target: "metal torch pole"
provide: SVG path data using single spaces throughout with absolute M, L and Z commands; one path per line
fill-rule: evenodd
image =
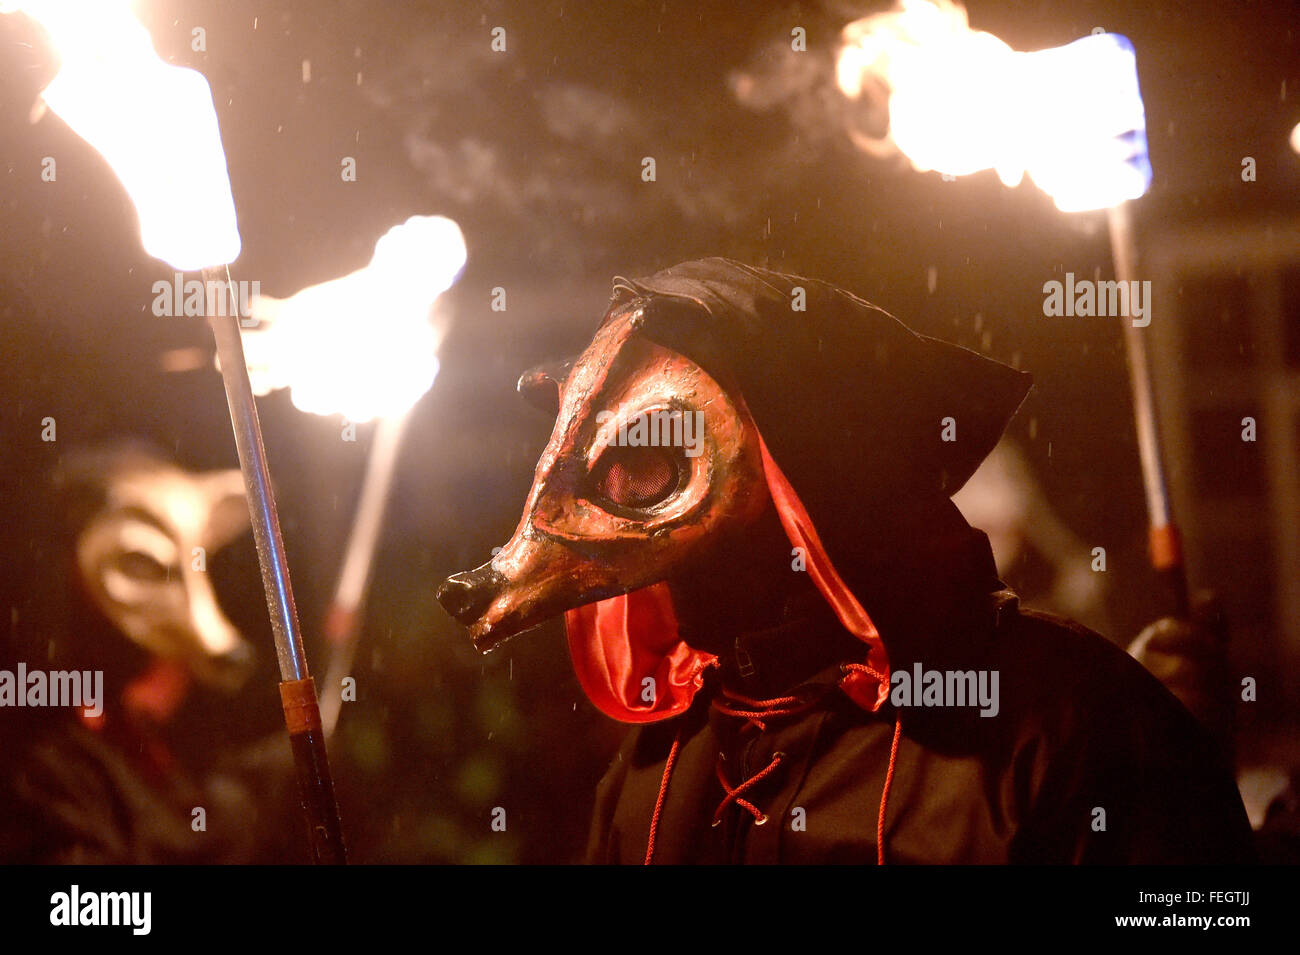
M 332 737 L 341 709 L 341 683 L 351 670 L 360 633 L 360 626 L 385 509 L 392 486 L 398 456 L 410 411 L 393 416 L 386 416 L 379 419 L 373 436 L 362 487 L 333 600 L 326 618 L 325 632 L 332 648 L 325 684 L 327 688 L 321 703 L 322 721 L 327 738 Z
M 280 693 L 310 832 L 310 843 L 314 861 L 319 864 L 342 864 L 346 861 L 340 818 L 330 771 L 314 682 L 308 670 L 255 402 L 247 371 L 240 330 L 239 303 L 228 266 L 202 270 L 206 290 L 212 282 L 223 283 L 224 306 L 207 316 L 214 336 L 245 487 L 281 677 Z
M 1180 536 L 1172 514 L 1160 445 L 1158 421 L 1147 349 L 1146 329 L 1135 326 L 1127 314 L 1121 318 L 1127 355 L 1139 451 L 1148 516 L 1148 543 L 1151 562 L 1171 593 L 1176 615 L 1187 618 L 1190 606 Z M 1132 291 L 1136 268 L 1136 250 L 1127 202 L 1122 202 L 1108 209 L 1109 232 L 1116 278 L 1123 288 Z

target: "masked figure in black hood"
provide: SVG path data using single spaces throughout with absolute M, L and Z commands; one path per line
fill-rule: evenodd
M 289 755 L 282 733 L 263 744 L 233 743 L 253 720 L 246 709 L 235 709 L 234 695 L 254 671 L 252 647 L 222 611 L 207 560 L 246 531 L 249 517 L 239 470 L 196 472 L 182 468 L 149 445 L 128 441 L 76 451 L 64 457 L 35 513 L 41 530 L 51 537 L 50 557 L 29 569 L 31 605 L 42 609 L 34 621 L 15 613 L 10 638 L 0 645 L 0 733 L 0 862 L 84 864 L 235 863 L 283 860 L 284 807 L 289 801 Z M 16 675 L 49 671 L 95 681 L 93 705 L 8 708 L 3 681 Z
M 1126 653 L 1082 627 L 1024 610 L 998 579 L 986 536 L 968 525 L 949 499 L 990 451 L 1029 389 L 1029 376 L 961 348 L 913 333 L 890 315 L 831 285 L 716 258 L 682 264 L 638 281 L 617 279 L 610 309 L 587 350 L 575 362 L 526 372 L 519 387 L 559 411 L 517 531 L 488 565 L 448 578 L 438 596 L 483 649 L 563 611 L 578 678 L 595 704 L 614 718 L 637 724 L 600 786 L 589 851 L 592 862 L 1188 863 L 1249 861 L 1250 831 L 1230 774 L 1194 719 Z

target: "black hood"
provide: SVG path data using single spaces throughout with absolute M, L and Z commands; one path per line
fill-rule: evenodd
M 825 282 L 756 268 L 718 257 L 682 263 L 642 279 L 614 279 L 615 300 L 630 294 L 652 298 L 639 323 L 641 334 L 694 360 L 713 376 L 741 392 L 769 447 L 802 496 L 818 483 L 918 497 L 947 497 L 958 491 L 992 449 L 1030 388 L 1031 376 L 947 342 L 917 334 L 883 310 Z M 942 441 L 943 418 L 955 420 L 955 441 Z M 803 310 L 795 310 L 796 289 L 804 289 Z
M 1030 388 L 1032 376 L 958 346 L 913 332 L 885 311 L 823 281 L 769 271 L 717 257 L 682 263 L 642 279 L 614 279 L 615 303 L 636 295 L 647 300 L 638 324 L 640 334 L 695 361 L 731 392 L 740 392 L 770 451 L 805 505 L 833 562 L 886 635 L 917 626 L 919 603 L 942 618 L 945 609 L 1000 586 L 985 535 L 970 528 L 950 500 L 993 448 Z M 944 441 L 945 418 L 952 418 L 956 440 Z

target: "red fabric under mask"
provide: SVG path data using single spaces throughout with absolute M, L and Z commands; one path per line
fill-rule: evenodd
M 569 610 L 565 615 L 569 649 L 580 684 L 597 708 L 612 718 L 626 723 L 647 723 L 669 719 L 686 711 L 703 683 L 705 670 L 717 665 L 717 656 L 689 647 L 681 638 L 667 583 L 661 582 L 629 593 Z M 836 571 L 804 506 L 759 435 L 759 444 L 767 487 L 790 542 L 805 553 L 807 571 L 846 629 L 866 645 L 865 662 L 873 673 L 853 670 L 840 681 L 840 686 L 859 706 L 874 712 L 889 698 L 890 672 L 886 649 L 872 620 Z

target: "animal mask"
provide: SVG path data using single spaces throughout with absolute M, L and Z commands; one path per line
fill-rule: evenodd
M 251 672 L 252 649 L 221 610 L 206 567 L 209 558 L 246 529 L 249 518 L 241 474 L 237 469 L 199 473 L 182 470 L 146 451 L 135 448 L 76 456 L 64 470 L 64 487 L 91 493 L 100 504 L 83 524 L 76 541 L 76 563 L 82 583 L 92 602 L 124 635 L 159 659 L 182 665 L 199 681 L 220 689 L 235 690 Z
M 487 652 L 507 637 L 566 611 L 570 646 L 580 680 L 594 703 L 611 716 L 634 723 L 665 718 L 685 709 L 714 658 L 680 641 L 665 581 L 690 562 L 713 534 L 744 527 L 771 501 L 793 546 L 806 555 L 808 574 L 847 630 L 861 639 L 872 674 L 854 673 L 844 689 L 865 706 L 877 708 L 887 695 L 889 662 L 868 611 L 836 567 L 884 564 L 902 535 L 884 532 L 898 513 L 918 513 L 957 490 L 992 448 L 1029 387 L 1028 376 L 955 346 L 914 334 L 891 316 L 832 286 L 716 258 L 680 265 L 642 280 L 615 279 L 615 300 L 590 345 L 571 367 L 536 368 L 519 379 L 525 394 L 558 390 L 558 416 L 519 524 L 509 543 L 488 564 L 445 580 L 437 593 L 442 606 L 468 626 L 476 647 Z M 943 440 L 948 417 L 958 430 L 956 441 Z M 647 699 L 643 691 L 648 676 L 657 690 Z
M 706 538 L 731 522 L 745 523 L 763 506 L 766 496 L 756 432 L 739 407 L 716 382 L 695 363 L 635 334 L 644 303 L 634 299 L 611 310 L 592 342 L 561 383 L 547 370 L 530 371 L 520 382 L 523 391 L 558 388 L 558 414 L 551 438 L 541 457 L 521 521 L 509 542 L 487 565 L 449 579 L 438 594 L 445 607 L 469 626 L 476 648 L 486 652 L 506 638 L 569 609 L 628 592 L 665 579 Z

